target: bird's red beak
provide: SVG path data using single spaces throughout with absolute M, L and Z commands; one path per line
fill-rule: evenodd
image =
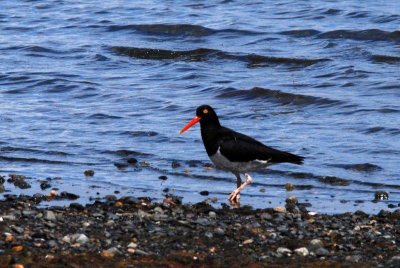
M 196 116 L 188 123 L 180 130 L 179 134 L 181 134 L 197 123 L 201 120 L 201 117 Z

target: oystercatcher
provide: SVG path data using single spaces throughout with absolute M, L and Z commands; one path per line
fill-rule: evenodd
M 221 125 L 218 116 L 212 107 L 208 105 L 202 105 L 197 108 L 195 117 L 180 130 L 179 134 L 181 134 L 200 121 L 201 133 L 202 138 L 207 154 L 216 167 L 220 169 L 232 172 L 237 177 L 237 189 L 230 194 L 228 199 L 231 203 L 238 204 L 240 199 L 240 191 L 247 185 L 251 183 L 252 179 L 246 172 L 254 171 L 268 166 L 274 164 L 286 162 L 301 165 L 303 162 L 303 157 L 269 147 L 250 137 L 232 130 Z M 240 173 L 245 175 L 246 181 L 242 184 Z

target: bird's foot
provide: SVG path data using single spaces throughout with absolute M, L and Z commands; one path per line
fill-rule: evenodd
M 239 205 L 240 203 L 240 191 L 244 189 L 244 187 L 251 183 L 252 182 L 252 178 L 247 174 L 245 174 L 246 180 L 246 181 L 242 184 L 229 195 L 228 200 L 232 203 L 230 204 L 235 204 Z

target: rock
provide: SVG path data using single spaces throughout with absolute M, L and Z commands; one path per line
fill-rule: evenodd
M 34 216 L 38 213 L 36 211 L 32 210 L 23 210 L 22 213 L 23 216 L 26 217 Z
M 314 251 L 319 248 L 323 248 L 324 247 L 323 242 L 319 239 L 314 239 L 310 241 L 309 248 L 310 250 Z
M 255 241 L 252 239 L 248 239 L 244 241 L 243 242 L 242 244 L 244 245 L 253 243 Z
M 77 233 L 79 234 L 67 235 L 62 238 L 62 241 L 66 243 L 73 244 L 77 243 L 82 245 L 83 244 L 87 243 L 89 240 L 89 239 L 85 234 L 81 234 Z
M 217 235 L 222 236 L 226 233 L 225 232 L 222 228 L 218 227 L 216 229 L 215 227 L 214 233 Z
M 282 247 L 279 247 L 276 251 L 276 252 L 278 256 L 278 257 L 285 256 L 291 256 L 292 252 L 290 249 Z
M 273 219 L 273 216 L 270 214 L 266 212 L 265 212 L 261 214 L 260 217 L 260 218 L 268 221 Z
M 151 254 L 147 252 L 139 249 L 136 249 L 135 253 L 139 255 L 147 256 Z
M 305 247 L 300 247 L 302 248 L 298 248 L 294 250 L 295 254 L 299 256 L 303 256 L 304 257 L 309 255 L 309 252 L 307 248 Z
M 210 225 L 210 221 L 208 219 L 204 218 L 198 218 L 195 222 L 195 223 L 203 226 L 207 226 Z
M 400 267 L 400 255 L 396 255 L 394 256 L 390 259 L 388 263 L 392 266 L 390 267 Z
M 13 225 L 11 225 L 11 230 L 12 230 L 17 233 L 20 234 L 22 234 L 24 232 L 24 228 Z
M 215 219 L 216 217 L 216 213 L 214 211 L 210 211 L 209 213 L 209 217 Z
M 200 195 L 204 196 L 208 196 L 209 195 L 209 191 L 203 190 L 205 191 L 201 191 L 200 194 Z
M 283 207 L 278 206 L 278 207 L 273 208 L 273 211 L 279 213 L 286 213 L 286 209 L 287 208 Z
M 357 263 L 361 260 L 362 260 L 363 257 L 359 255 L 355 255 L 353 256 L 346 256 L 345 259 L 348 263 L 349 262 Z
M 84 173 L 85 176 L 90 177 L 94 176 L 95 172 L 92 170 L 85 170 Z
M 55 221 L 57 220 L 55 214 L 50 210 L 46 210 L 44 214 L 44 219 L 50 221 Z
M 25 181 L 26 177 L 21 175 L 11 174 L 9 176 L 8 182 L 13 184 L 17 187 L 21 189 L 24 189 L 31 188 L 31 185 Z
M 286 183 L 285 185 L 285 189 L 288 191 L 293 191 L 295 187 L 294 186 L 292 183 Z
M 58 243 L 54 240 L 51 240 L 47 242 L 47 244 L 50 248 L 54 248 L 58 247 Z
M 132 242 L 130 243 L 129 243 L 127 247 L 130 248 L 137 248 L 138 245 L 136 243 Z
M 330 252 L 326 249 L 322 247 L 318 248 L 313 252 L 318 256 L 326 256 L 330 255 Z
M 65 191 L 64 191 L 60 193 L 60 197 L 70 200 L 75 200 L 79 198 L 79 195 L 73 194 L 74 193 L 69 193 Z
M 43 190 L 47 190 L 45 189 L 51 188 L 51 186 L 49 182 L 48 181 L 44 181 L 40 183 L 40 188 Z
M 120 252 L 117 247 L 113 247 L 106 250 L 103 250 L 101 254 L 101 256 L 105 257 L 106 258 L 111 258 L 120 253 Z
M 165 181 L 169 178 L 168 177 L 164 175 L 160 176 L 159 175 L 158 179 Z
M 126 161 L 130 164 L 134 165 L 138 163 L 138 160 L 134 158 L 130 157 L 132 158 L 130 158 Z
M 160 213 L 160 214 L 164 213 L 163 209 L 160 207 L 158 206 L 154 208 L 154 212 L 156 213 Z
M 211 232 L 207 231 L 206 233 L 205 231 L 205 236 L 209 238 L 213 238 L 213 234 Z
M 286 199 L 286 203 L 292 205 L 297 205 L 298 201 L 298 200 L 295 196 L 291 196 Z

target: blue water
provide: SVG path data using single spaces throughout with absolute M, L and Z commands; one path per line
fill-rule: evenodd
M 236 184 L 232 174 L 205 167 L 210 162 L 203 147 L 198 126 L 179 136 L 177 131 L 193 117 L 198 104 L 210 104 L 215 108 L 225 126 L 247 134 L 271 146 L 305 156 L 304 166 L 277 165 L 253 174 L 254 183 L 246 188 L 242 196 L 242 204 L 260 207 L 283 205 L 287 196 L 294 195 L 302 202 L 312 203 L 310 210 L 332 213 L 362 209 L 373 213 L 400 203 L 400 126 L 400 31 L 399 1 L 279 1 L 267 2 L 261 1 L 109 1 L 0 1 L 0 174 L 17 173 L 32 177 L 31 183 L 47 177 L 62 177 L 55 185 L 60 189 L 80 193 L 82 203 L 90 198 L 119 191 L 119 195 L 149 196 L 161 201 L 165 190 L 182 197 L 184 202 L 195 202 L 217 197 L 218 203 L 224 202 Z M 376 190 L 388 191 L 390 200 L 376 203 L 372 202 Z M 6 183 L 6 194 L 26 193 Z M 82 174 L 87 169 L 95 170 L 95 176 L 89 179 Z M 295 191 L 287 192 L 284 186 L 287 182 L 295 184 Z M 137 165 L 126 165 L 128 158 L 138 159 Z M 165 174 L 169 180 L 163 181 L 157 178 Z M 199 195 L 204 190 L 210 191 L 209 196 Z M 42 191 L 35 185 L 30 192 Z M 172 162 L 180 163 L 179 167 L 172 168 Z

